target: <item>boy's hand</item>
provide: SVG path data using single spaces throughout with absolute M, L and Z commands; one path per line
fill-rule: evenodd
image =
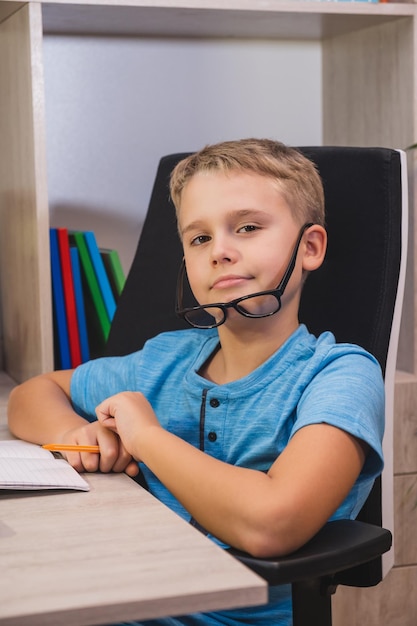
M 140 448 L 141 444 L 144 440 L 146 430 L 151 427 L 161 427 L 157 418 L 151 406 L 142 393 L 138 392 L 123 392 L 108 398 L 96 407 L 96 414 L 98 419 L 102 426 L 118 434 L 126 450 L 137 460 L 141 460 Z
M 137 463 L 132 458 L 131 454 L 128 453 L 117 434 L 104 427 L 98 422 L 93 422 L 67 432 L 63 438 L 62 443 L 66 444 L 85 445 L 94 445 L 98 444 L 100 448 L 100 454 L 92 453 L 66 452 L 65 455 L 68 462 L 78 471 L 84 471 L 93 472 L 97 471 L 106 472 L 125 472 L 130 476 L 134 477 L 138 474 L 139 470 Z

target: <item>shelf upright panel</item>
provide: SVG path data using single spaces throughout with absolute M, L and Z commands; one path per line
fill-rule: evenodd
M 18 382 L 53 368 L 52 320 L 48 232 L 49 223 L 46 173 L 45 118 L 42 47 L 42 16 L 40 3 L 30 3 L 20 7 L 16 2 L 16 11 L 6 17 L 0 24 L 0 73 L 3 82 L 0 91 L 0 221 L 0 275 L 3 369 Z
M 328 145 L 377 146 L 405 149 L 416 140 L 416 86 L 414 77 L 416 64 L 416 17 L 404 17 L 337 37 L 331 37 L 323 41 L 323 142 Z M 398 359 L 398 369 L 410 372 L 417 372 L 417 335 L 415 320 L 415 295 L 417 286 L 415 278 L 415 256 L 413 243 L 415 239 L 411 222 L 409 234 L 409 257 Z M 408 153 L 410 206 L 415 206 L 414 189 L 414 154 Z

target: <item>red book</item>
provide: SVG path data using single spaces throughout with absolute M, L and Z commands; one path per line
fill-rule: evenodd
M 68 231 L 66 228 L 57 228 L 58 241 L 63 282 L 64 296 L 65 306 L 67 318 L 68 334 L 71 362 L 72 368 L 76 367 L 82 363 L 76 304 L 72 269 Z

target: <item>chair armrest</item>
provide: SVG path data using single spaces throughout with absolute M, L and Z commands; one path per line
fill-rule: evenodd
M 229 552 L 265 579 L 272 585 L 292 583 L 297 581 L 333 575 L 361 564 L 371 561 L 389 550 L 392 544 L 392 537 L 391 532 L 383 528 L 355 520 L 337 520 L 328 523 L 307 543 L 292 554 L 277 558 L 271 557 L 262 559 L 253 557 L 243 552 L 231 548 Z

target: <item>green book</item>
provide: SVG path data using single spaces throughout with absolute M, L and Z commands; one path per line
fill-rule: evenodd
M 75 245 L 78 249 L 82 271 L 82 276 L 85 298 L 88 334 L 91 346 L 92 357 L 101 356 L 110 331 L 111 324 L 91 259 L 84 236 L 83 231 L 69 231 L 71 245 Z
M 116 300 L 117 301 L 123 290 L 126 279 L 124 271 L 121 264 L 119 255 L 117 250 L 104 248 L 100 248 L 100 253 L 112 288 L 113 294 Z

